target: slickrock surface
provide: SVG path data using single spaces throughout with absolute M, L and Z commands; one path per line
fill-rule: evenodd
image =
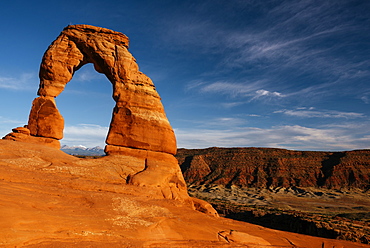
M 122 147 L 136 148 L 145 150 L 175 154 L 177 149 L 175 136 L 167 118 L 160 98 L 151 79 L 140 71 L 135 59 L 128 50 L 129 40 L 124 34 L 107 29 L 88 25 L 70 25 L 65 28 L 44 54 L 40 68 L 40 83 L 38 91 L 39 97 L 34 100 L 30 114 L 27 127 L 30 131 L 32 138 L 24 135 L 19 135 L 15 132 L 9 135 L 7 139 L 44 144 L 59 148 L 59 141 L 63 136 L 64 121 L 56 106 L 54 99 L 63 91 L 66 85 L 72 78 L 75 72 L 87 63 L 92 63 L 97 72 L 105 74 L 113 86 L 113 97 L 116 103 L 106 141 L 108 145 L 106 149 L 106 153 L 119 153 Z
M 321 187 L 333 189 L 352 188 L 356 188 L 365 190 L 370 189 L 370 150 L 364 150 L 340 152 L 328 152 L 294 151 L 271 148 L 210 148 L 206 149 L 179 149 L 176 156 L 182 169 L 186 181 L 190 184 L 202 185 L 213 184 L 228 186 L 251 187 L 257 188 L 282 187 L 286 188 L 293 187 Z
M 163 192 L 176 191 L 172 188 L 162 189 L 158 187 L 128 185 L 129 175 L 144 169 L 145 165 L 141 158 L 129 153 L 125 155 L 112 155 L 96 159 L 81 159 L 66 154 L 59 150 L 41 145 L 5 140 L 0 140 L 0 247 L 311 247 L 370 247 L 365 245 L 342 241 L 325 239 L 273 230 L 255 225 L 223 218 L 218 218 L 193 210 L 192 205 L 187 199 L 163 199 Z M 164 173 L 171 168 L 160 171 Z

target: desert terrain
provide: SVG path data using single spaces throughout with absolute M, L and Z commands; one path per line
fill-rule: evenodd
M 189 186 L 189 194 L 212 203 L 222 216 L 257 224 L 276 229 L 329 238 L 340 239 L 369 244 L 370 231 L 369 220 L 370 203 L 369 180 L 369 160 L 370 151 L 332 152 L 303 152 L 269 148 L 209 148 L 189 150 L 180 149 L 177 157 Z
M 270 229 L 257 225 L 212 215 L 196 211 L 188 199 L 165 199 L 158 187 L 127 185 L 127 175 L 132 172 L 139 163 L 134 157 L 120 155 L 103 157 L 98 159 L 83 159 L 70 156 L 55 148 L 16 141 L 0 140 L 1 200 L 0 209 L 1 221 L 0 246 L 5 247 L 335 247 L 368 247 L 367 245 L 346 241 L 327 239 Z
M 311 188 L 286 188 L 266 189 L 246 188 L 244 189 L 236 187 L 227 188 L 219 185 L 197 186 L 189 185 L 189 195 L 211 202 L 220 215 L 225 217 L 257 224 L 275 229 L 294 232 L 321 237 L 340 239 L 369 244 L 370 230 L 370 193 L 359 190 L 353 190 L 345 191 Z
M 240 166 L 246 157 L 244 153 L 227 152 L 228 156 L 208 156 L 219 162 L 208 165 L 207 155 L 203 150 L 195 160 L 191 151 L 177 151 L 175 134 L 167 118 L 159 95 L 151 79 L 140 71 L 135 59 L 128 50 L 130 40 L 124 34 L 107 29 L 88 25 L 68 25 L 44 52 L 40 67 L 38 96 L 33 101 L 27 125 L 15 128 L 0 141 L 0 247 L 7 247 L 215 247 L 354 247 L 370 247 L 365 244 L 343 240 L 323 238 L 288 232 L 246 222 L 243 215 L 249 206 L 236 206 L 242 202 L 266 207 L 272 202 L 298 210 L 304 204 L 296 204 L 299 194 L 311 195 L 303 200 L 314 209 L 333 207 L 325 200 L 325 204 L 320 200 L 337 196 L 325 191 L 301 191 L 303 187 L 314 187 L 318 185 L 326 189 L 339 189 L 344 186 L 368 190 L 369 160 L 367 151 L 344 154 L 334 153 L 297 153 L 271 149 L 266 157 L 263 150 L 250 150 L 248 167 Z M 104 74 L 112 84 L 115 104 L 105 146 L 106 156 L 93 158 L 81 158 L 69 155 L 60 150 L 60 142 L 64 134 L 64 119 L 57 107 L 55 98 L 62 92 L 77 70 L 91 62 L 96 71 Z M 363 211 L 367 211 L 368 200 L 358 200 L 362 204 L 348 202 L 343 207 L 351 209 L 361 206 Z M 192 195 L 210 200 L 220 211 L 219 214 L 209 202 L 189 196 L 187 182 Z M 257 211 L 261 216 L 270 212 Z M 339 198 L 347 193 L 341 190 Z M 226 208 L 224 203 L 232 205 Z M 349 157 L 347 162 L 340 162 Z M 298 162 L 300 166 L 293 166 Z

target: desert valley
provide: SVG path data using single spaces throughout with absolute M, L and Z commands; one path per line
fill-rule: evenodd
M 176 156 L 180 164 L 191 195 L 211 202 L 216 209 L 225 216 L 235 219 L 246 221 L 276 229 L 323 237 L 349 240 L 369 244 L 370 198 L 369 186 L 370 164 L 370 150 L 342 152 L 309 152 L 267 148 L 210 148 L 187 150 L 181 148 Z

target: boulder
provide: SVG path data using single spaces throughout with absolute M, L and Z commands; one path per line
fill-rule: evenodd
M 52 147 L 58 149 L 60 149 L 60 144 L 59 140 L 53 139 L 54 138 L 38 137 L 30 135 L 30 130 L 29 130 L 26 125 L 25 127 L 18 127 L 11 130 L 13 131 L 2 138 L 6 140 L 19 141 L 27 143 L 39 144 L 40 145 Z
M 37 98 L 33 100 L 32 108 L 29 116 L 28 127 L 32 136 L 51 138 L 59 140 L 63 138 L 64 120 L 58 110 L 56 106 L 55 99 L 52 97 L 42 96 Z

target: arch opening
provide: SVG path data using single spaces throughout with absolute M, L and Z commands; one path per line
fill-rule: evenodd
M 98 146 L 104 148 L 106 144 L 106 139 L 112 115 L 112 110 L 115 106 L 115 102 L 112 97 L 112 85 L 105 75 L 96 71 L 92 63 L 87 63 L 75 72 L 71 81 L 67 84 L 63 93 L 56 97 L 58 108 L 64 119 L 64 124 L 63 139 L 60 140 L 62 146 L 79 146 L 91 148 Z

